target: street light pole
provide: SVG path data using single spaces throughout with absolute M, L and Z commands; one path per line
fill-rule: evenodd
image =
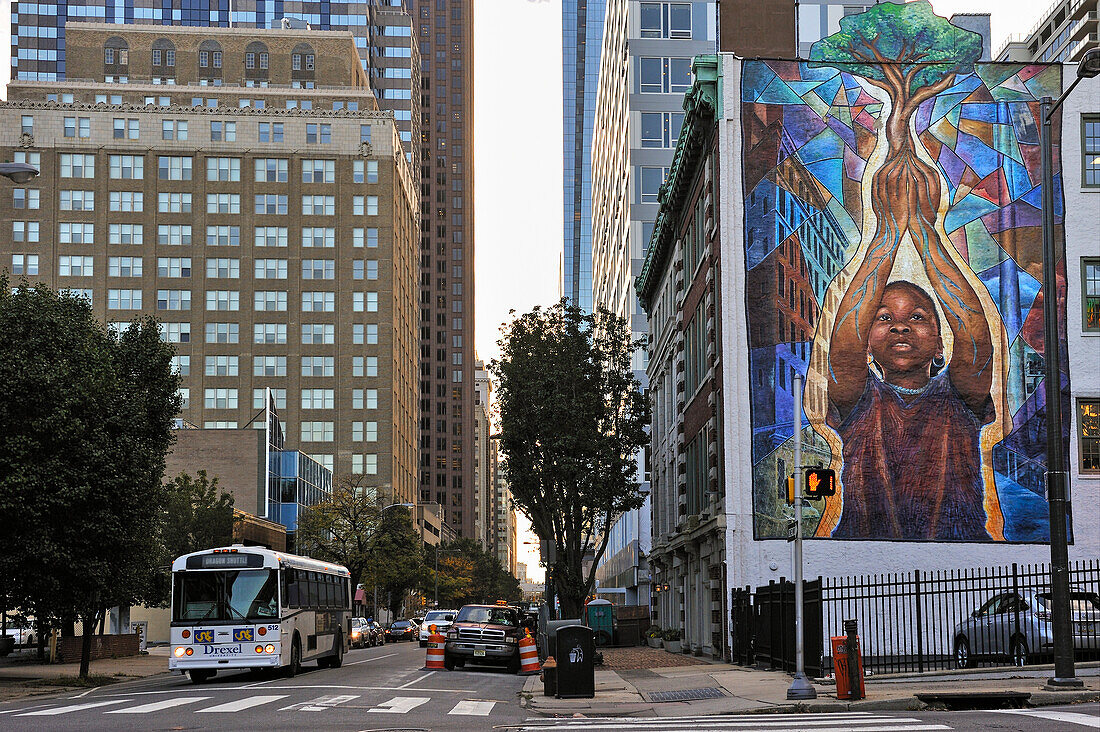
M 802 376 L 795 376 L 792 381 L 793 393 L 793 439 L 795 482 L 794 497 L 794 509 L 796 526 L 793 547 L 796 669 L 791 683 L 787 690 L 787 700 L 808 700 L 817 698 L 816 690 L 806 677 L 804 657 L 804 619 L 802 533 L 802 494 L 803 468 L 801 462 L 802 402 Z
M 1054 677 L 1047 681 L 1052 688 L 1081 688 L 1083 683 L 1075 674 L 1073 639 L 1071 617 L 1067 526 L 1066 467 L 1063 446 L 1062 387 L 1060 360 L 1061 339 L 1058 319 L 1056 266 L 1058 258 L 1055 240 L 1052 116 L 1082 78 L 1091 78 L 1100 73 L 1100 49 L 1092 49 L 1085 54 L 1077 69 L 1077 78 L 1055 101 L 1047 95 L 1040 102 L 1042 195 L 1041 199 L 1043 252 L 1044 330 L 1044 382 L 1046 421 L 1047 488 L 1051 561 L 1052 627 L 1054 638 Z

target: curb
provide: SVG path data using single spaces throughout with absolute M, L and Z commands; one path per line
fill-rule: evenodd
M 825 700 L 783 705 L 773 705 L 727 712 L 715 712 L 705 716 L 721 716 L 727 714 L 774 714 L 829 713 L 863 711 L 917 711 L 937 709 L 937 705 L 926 704 L 913 695 L 888 699 L 855 701 Z M 567 708 L 540 708 L 533 698 L 523 705 L 530 711 L 546 717 L 567 717 L 581 711 L 586 717 L 603 716 L 631 717 L 643 712 L 650 712 L 666 703 L 631 704 L 623 703 L 599 706 L 578 706 Z M 1062 692 L 1044 691 L 1032 692 L 1026 707 L 1034 707 L 1088 703 L 1100 701 L 1100 689 Z M 668 702 L 668 704 L 683 704 L 680 702 Z

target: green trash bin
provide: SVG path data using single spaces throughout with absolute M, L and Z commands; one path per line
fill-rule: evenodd
M 613 605 L 609 600 L 597 599 L 588 603 L 586 607 L 586 622 L 593 632 L 595 645 L 600 646 L 610 645 L 613 640 L 614 622 Z

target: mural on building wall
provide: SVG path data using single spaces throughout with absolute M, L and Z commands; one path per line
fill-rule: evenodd
M 841 21 L 841 31 L 813 45 L 810 61 L 747 61 L 743 63 L 742 99 L 745 229 L 753 436 L 754 527 L 758 539 L 784 537 L 789 514 L 781 481 L 793 468 L 793 392 L 796 375 L 804 383 L 803 465 L 832 465 L 841 480 L 837 495 L 806 510 L 804 534 L 823 538 L 1046 542 L 1049 532 L 1043 482 L 1045 463 L 1041 265 L 1039 98 L 1061 91 L 1060 66 L 981 63 L 982 38 L 935 15 L 926 1 L 904 4 L 883 3 Z M 1059 237 L 1062 216 L 1060 188 L 1055 195 Z M 1056 131 L 1055 186 L 1060 186 Z M 1064 284 L 1056 297 L 1064 315 Z M 1062 384 L 1068 412 L 1068 372 Z

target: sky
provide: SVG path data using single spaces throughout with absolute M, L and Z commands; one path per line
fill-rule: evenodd
M 524 313 L 536 305 L 549 305 L 558 300 L 563 233 L 561 56 L 561 0 L 474 0 L 474 39 L 475 269 L 475 342 L 478 355 L 487 362 L 497 356 L 501 324 L 510 319 L 509 310 Z M 990 13 L 994 54 L 1009 36 L 1026 34 L 1045 14 L 1050 2 L 1027 0 L 931 0 L 936 13 L 947 17 L 956 13 Z M 522 543 L 536 541 L 524 517 L 520 516 L 519 561 L 526 561 L 530 574 L 542 578 L 536 546 Z M 5 83 L 10 70 L 10 45 L 3 44 L 0 80 Z M 10 17 L 10 0 L 0 0 L 3 17 Z

